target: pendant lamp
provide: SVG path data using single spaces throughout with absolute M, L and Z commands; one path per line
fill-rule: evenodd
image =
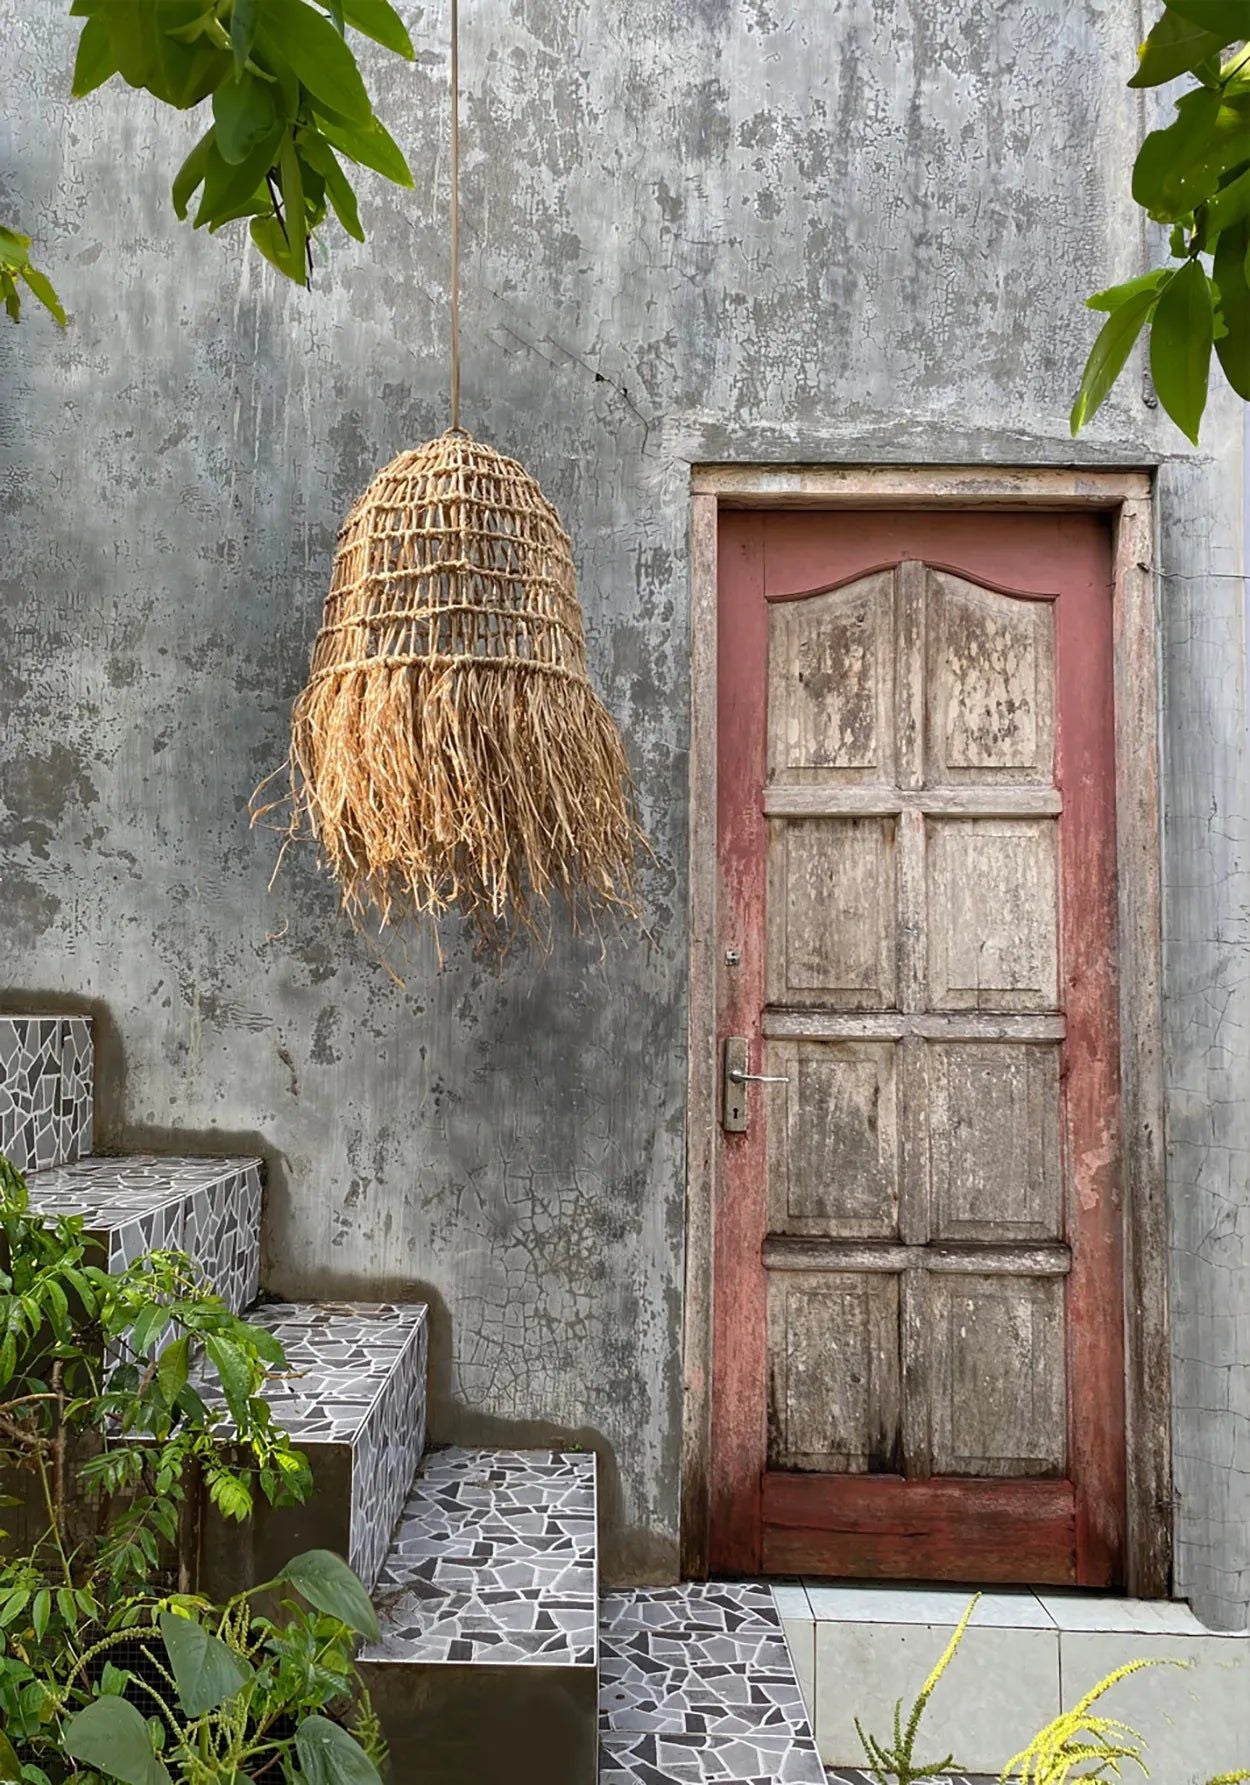
M 641 838 L 621 735 L 589 682 L 571 546 L 555 509 L 523 466 L 468 434 L 460 425 L 458 2 L 451 0 L 451 426 L 441 436 L 398 456 L 375 476 L 340 528 L 331 583 L 306 685 L 294 704 L 289 765 L 290 837 L 314 836 L 351 915 L 389 921 L 459 910 L 489 940 L 502 943 L 516 926 L 538 930 L 554 893 L 574 909 L 613 907 L 634 916 L 633 859 Z M 253 822 L 268 810 L 260 789 L 253 799 Z

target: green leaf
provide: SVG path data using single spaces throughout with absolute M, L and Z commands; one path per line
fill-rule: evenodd
M 154 1750 L 148 1724 L 138 1710 L 125 1699 L 107 1696 L 95 1699 L 65 1724 L 62 1744 L 68 1754 L 125 1785 L 172 1785 L 168 1771 Z
M 1223 230 L 1250 213 L 1250 166 L 1221 186 L 1209 201 L 1206 210 L 1206 224 L 1207 240 L 1213 240 Z
M 109 31 L 103 20 L 93 17 L 86 20 L 79 39 L 73 73 L 71 90 L 73 97 L 83 97 L 99 87 L 117 71 L 118 64 Z
M 1183 73 L 1190 72 L 1224 48 L 1226 40 L 1218 33 L 1208 31 L 1181 16 L 1179 12 L 1169 8 L 1158 21 L 1140 48 L 1138 69 L 1128 85 L 1139 88 L 1162 84 Z
M 296 1729 L 295 1742 L 302 1776 L 308 1785 L 381 1785 L 381 1776 L 364 1750 L 345 1728 L 320 1715 L 311 1715 L 303 1720 Z
M 252 1368 L 246 1355 L 235 1342 L 217 1335 L 208 1335 L 204 1343 L 207 1354 L 217 1371 L 228 1407 L 237 1424 L 242 1425 L 247 1419 L 247 1404 L 252 1391 L 253 1379 Z
M 1153 216 L 1175 218 L 1189 213 L 1200 200 L 1215 191 L 1222 168 L 1209 166 L 1206 153 L 1213 141 L 1221 109 L 1220 94 L 1198 86 L 1177 102 L 1177 117 L 1168 127 L 1148 133 L 1135 160 L 1132 178 L 1132 193 L 1134 200 Z
M 273 83 L 245 74 L 221 85 L 212 96 L 218 150 L 226 162 L 235 165 L 243 162 L 263 143 L 274 136 L 279 120 Z
M 304 190 L 299 160 L 289 134 L 282 146 L 280 158 L 281 183 L 284 203 L 284 217 L 292 267 L 297 270 L 291 275 L 302 285 L 307 285 L 307 233 Z
M 188 1380 L 190 1360 L 190 1335 L 184 1334 L 162 1350 L 157 1366 L 157 1382 L 161 1393 L 166 1402 L 172 1406 Z
M 1165 266 L 1094 294 L 1086 300 L 1087 307 L 1094 310 L 1108 312 L 1114 311 L 1139 292 L 1154 291 L 1173 276 L 1175 269 Z
M 285 1369 L 288 1362 L 284 1348 L 275 1335 L 263 1327 L 247 1322 L 242 1323 L 247 1337 L 260 1358 L 272 1368 Z M 310 137 L 316 134 L 309 129 L 303 129 L 300 134 L 297 145 L 301 154 L 306 156 L 306 145 Z
M 258 26 L 257 41 L 267 60 L 289 63 L 307 90 L 353 122 L 365 124 L 373 111 L 353 53 L 328 19 L 301 0 L 268 0 Z
M 261 0 L 234 0 L 230 21 L 230 35 L 236 70 L 241 74 L 251 53 L 255 40 L 260 13 Z
M 37 1639 L 41 1642 L 46 1632 L 51 1610 L 51 1594 L 48 1588 L 44 1587 L 37 1592 L 32 1606 L 31 1621 Z
M 329 142 L 350 160 L 372 168 L 397 185 L 410 188 L 414 185 L 413 177 L 402 152 L 382 124 L 374 117 L 367 126 L 355 127 L 328 116 L 322 107 L 313 107 L 318 112 L 321 132 Z
M 327 195 L 340 222 L 348 233 L 359 241 L 365 241 L 365 233 L 361 225 L 354 190 L 344 174 L 328 143 L 319 133 L 307 128 L 299 135 L 298 146 L 301 157 L 323 177 Z
M 1250 249 L 1250 219 L 1243 218 L 1220 235 L 1215 254 L 1213 271 L 1224 332 L 1215 342 L 1216 351 L 1228 382 L 1242 399 L 1250 400 L 1250 285 L 1247 281 L 1246 257 Z
M 358 1633 L 376 1640 L 379 1633 L 376 1614 L 368 1594 L 359 1579 L 341 1558 L 327 1550 L 313 1550 L 291 1559 L 278 1577 L 291 1585 L 318 1610 L 336 1618 Z
M 1250 37 L 1250 0 L 1167 0 L 1168 9 L 1182 19 L 1221 39 L 1221 46 Z
M 1120 374 L 1145 323 L 1158 300 L 1158 288 L 1152 287 L 1135 292 L 1113 310 L 1097 336 L 1087 361 L 1071 416 L 1071 430 L 1074 436 L 1097 412 Z
M 6 1782 L 22 1780 L 22 1768 L 20 1760 L 7 1737 L 0 1731 L 0 1779 Z
M 409 60 L 414 59 L 415 53 L 409 33 L 402 20 L 388 0 L 343 0 L 342 8 L 344 19 L 371 39 Z
M 1210 359 L 1213 342 L 1213 311 L 1207 274 L 1198 260 L 1191 260 L 1176 274 L 1161 294 L 1152 320 L 1150 363 L 1153 382 L 1162 406 L 1191 441 L 1197 444 L 1202 415 L 1206 404 Z
M 205 1630 L 195 1621 L 167 1611 L 159 1615 L 159 1626 L 183 1711 L 191 1718 L 202 1717 L 245 1688 L 255 1676 L 252 1667 L 216 1636 Z
M 244 162 L 233 168 L 225 162 L 213 143 L 210 147 L 204 177 L 201 199 L 194 221 L 197 228 L 207 225 L 214 229 L 232 218 L 246 214 L 257 200 L 265 210 L 273 204 L 264 179 L 271 165 L 276 141 L 273 145 L 264 143 Z
M 22 271 L 22 277 L 29 288 L 38 300 L 49 312 L 63 329 L 67 326 L 67 318 L 58 296 L 47 277 L 32 266 L 27 265 Z

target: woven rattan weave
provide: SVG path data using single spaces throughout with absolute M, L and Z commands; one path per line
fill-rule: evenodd
M 458 908 L 493 935 L 506 918 L 530 924 L 556 891 L 573 903 L 633 905 L 631 874 L 637 831 L 627 766 L 619 733 L 589 683 L 570 543 L 553 508 L 521 465 L 454 429 L 386 465 L 352 509 L 340 531 L 331 584 L 306 686 L 294 707 L 291 761 L 294 832 L 312 827 L 351 911 L 373 906 L 382 920 Z

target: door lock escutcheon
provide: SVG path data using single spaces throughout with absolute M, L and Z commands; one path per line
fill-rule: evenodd
M 770 1084 L 789 1084 L 788 1076 L 751 1073 L 748 1069 L 749 1059 L 747 1038 L 740 1036 L 726 1037 L 723 1044 L 722 1096 L 722 1127 L 728 1133 L 741 1133 L 747 1131 L 749 1115 L 748 1086 L 753 1083 Z

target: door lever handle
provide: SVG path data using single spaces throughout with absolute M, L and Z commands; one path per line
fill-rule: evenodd
M 729 1133 L 742 1133 L 747 1130 L 748 1122 L 747 1086 L 752 1083 L 769 1084 L 789 1084 L 788 1076 L 751 1073 L 748 1069 L 749 1059 L 747 1038 L 740 1036 L 725 1038 L 723 1045 L 723 1072 L 721 1118 L 724 1130 Z

